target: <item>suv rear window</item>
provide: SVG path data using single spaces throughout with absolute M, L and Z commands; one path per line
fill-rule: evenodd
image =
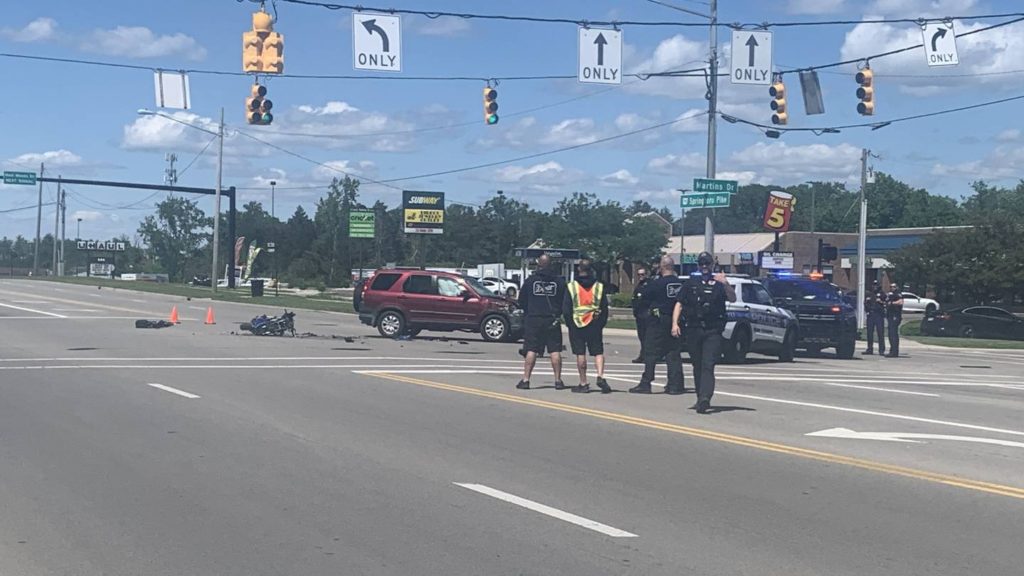
M 405 293 L 420 294 L 438 294 L 434 288 L 431 275 L 410 275 L 403 284 L 403 290 Z
M 387 291 L 394 285 L 401 276 L 401 274 L 393 273 L 382 273 L 375 276 L 370 287 L 371 290 L 380 291 Z

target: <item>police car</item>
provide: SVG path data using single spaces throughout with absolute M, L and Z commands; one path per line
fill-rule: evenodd
M 789 310 L 776 306 L 772 296 L 761 282 L 740 275 L 729 275 L 726 280 L 734 287 L 737 302 L 727 303 L 727 311 L 728 321 L 724 330 L 722 347 L 725 360 L 730 363 L 743 363 L 748 353 L 753 352 L 765 355 L 776 356 L 783 362 L 793 362 L 799 334 L 796 316 Z

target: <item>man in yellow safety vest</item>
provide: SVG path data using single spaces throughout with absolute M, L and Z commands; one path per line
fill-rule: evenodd
M 605 359 L 603 345 L 603 330 L 608 318 L 608 302 L 603 283 L 596 280 L 592 260 L 585 258 L 578 263 L 578 274 L 573 282 L 568 283 L 564 302 L 563 311 L 568 328 L 571 351 L 576 357 L 580 381 L 579 385 L 572 388 L 572 392 L 587 394 L 590 390 L 587 375 L 587 351 L 595 358 L 597 377 L 596 383 L 603 393 L 610 393 L 612 389 L 604 378 Z

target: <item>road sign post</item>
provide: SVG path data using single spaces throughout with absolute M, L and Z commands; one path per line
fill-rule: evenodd
M 36 174 L 33 172 L 5 171 L 3 173 L 3 183 L 7 185 L 25 185 L 32 186 L 37 183 Z
M 702 178 L 695 178 L 693 181 L 693 193 L 718 193 L 735 194 L 738 190 L 738 182 L 731 180 L 722 180 Z

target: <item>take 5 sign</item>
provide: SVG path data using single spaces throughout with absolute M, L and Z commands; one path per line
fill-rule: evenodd
M 445 210 L 444 205 L 444 192 L 403 191 L 403 216 L 404 232 L 408 234 L 443 234 Z
M 767 205 L 763 220 L 763 225 L 765 229 L 775 232 L 785 232 L 789 230 L 796 199 L 791 194 L 780 191 L 772 191 L 769 196 Z

